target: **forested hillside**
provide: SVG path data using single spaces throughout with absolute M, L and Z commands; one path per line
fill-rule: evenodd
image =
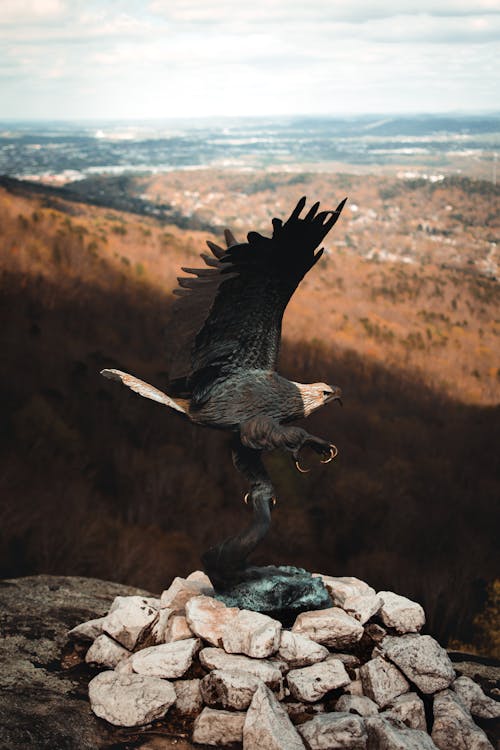
M 3 502 L 0 548 L 2 577 L 37 572 L 91 575 L 160 590 L 171 578 L 198 567 L 200 552 L 247 521 L 239 480 L 231 465 L 226 436 L 185 425 L 173 414 L 102 379 L 98 373 L 105 366 L 120 367 L 163 387 L 170 349 L 162 334 L 179 265 L 192 265 L 208 234 L 161 224 L 149 218 L 40 195 L 17 195 L 2 189 L 0 193 L 0 303 L 2 310 L 1 404 L 3 423 L 0 469 Z M 305 282 L 286 313 L 281 371 L 295 380 L 340 384 L 345 394 L 344 410 L 329 406 L 309 420 L 309 429 L 334 441 L 341 452 L 334 464 L 320 468 L 313 455 L 305 457 L 315 468 L 308 476 L 298 475 L 288 457 L 273 453 L 267 460 L 280 495 L 272 531 L 256 557 L 261 562 L 292 563 L 338 575 L 357 575 L 376 587 L 393 589 L 420 600 L 430 616 L 429 630 L 442 640 L 456 637 L 486 649 L 484 630 L 473 625 L 497 569 L 498 425 L 498 283 L 488 275 L 436 262 L 432 255 L 413 251 L 411 264 L 379 255 L 392 250 L 383 231 L 352 230 L 353 211 L 335 228 L 324 259 Z M 304 190 L 302 184 L 288 187 L 277 209 L 268 200 L 269 213 L 285 214 Z M 432 233 L 423 228 L 415 234 L 412 220 L 402 232 L 428 243 Z M 491 197 L 475 197 L 484 228 Z M 330 193 L 342 198 L 349 186 L 331 185 Z M 424 214 L 425 192 L 416 192 L 419 213 Z M 359 250 L 372 240 L 379 257 Z M 324 194 L 306 189 L 312 199 Z

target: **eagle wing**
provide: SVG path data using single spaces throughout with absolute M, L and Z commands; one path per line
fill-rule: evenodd
M 179 288 L 173 291 L 179 298 L 174 306 L 169 340 L 175 340 L 176 348 L 170 368 L 170 393 L 190 398 L 193 405 L 201 405 L 207 397 L 213 382 L 242 369 L 275 369 L 280 345 L 282 319 L 286 306 L 301 280 L 322 255 L 323 250 L 315 251 L 338 219 L 346 199 L 333 211 L 318 212 L 319 203 L 314 204 L 304 218 L 299 218 L 307 199 L 302 197 L 285 223 L 273 218 L 273 233 L 271 239 L 253 231 L 248 234 L 246 243 L 230 245 L 226 251 L 212 243 L 207 243 L 214 257 L 202 253 L 206 268 L 182 268 L 191 276 L 179 278 Z

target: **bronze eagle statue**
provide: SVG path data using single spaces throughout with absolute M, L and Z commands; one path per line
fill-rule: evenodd
M 189 276 L 178 278 L 179 287 L 174 290 L 178 298 L 172 309 L 170 341 L 175 342 L 166 393 L 129 374 L 113 369 L 102 370 L 103 376 L 120 381 L 137 393 L 172 408 L 198 425 L 227 430 L 233 433 L 233 463 L 250 484 L 245 500 L 251 500 L 257 519 L 252 528 L 237 538 L 240 547 L 253 548 L 269 524 L 270 507 L 275 501 L 275 491 L 261 459 L 262 452 L 279 448 L 290 452 L 300 472 L 299 451 L 306 446 L 317 452 L 325 464 L 337 456 L 337 449 L 331 442 L 314 436 L 291 422 L 309 415 L 323 405 L 341 398 L 341 388 L 323 383 L 303 384 L 288 380 L 276 372 L 284 311 L 299 283 L 321 257 L 324 248 L 318 248 L 339 217 L 347 198 L 335 210 L 319 211 L 319 201 L 301 218 L 307 200 L 303 196 L 285 222 L 276 218 L 272 220 L 273 230 L 271 238 L 252 231 L 247 236 L 247 242 L 238 243 L 230 231 L 225 231 L 226 249 L 207 241 L 212 254 L 202 253 L 205 268 L 182 268 Z M 225 544 L 224 555 L 232 545 Z M 216 552 L 221 557 L 221 545 Z

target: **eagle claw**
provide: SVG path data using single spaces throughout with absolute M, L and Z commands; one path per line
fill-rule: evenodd
M 338 454 L 338 450 L 336 446 L 332 444 L 329 444 L 328 451 L 324 450 L 319 450 L 313 445 L 309 446 L 315 450 L 323 456 L 323 458 L 320 458 L 320 463 L 325 464 L 330 463 Z M 308 473 L 312 470 L 302 468 L 299 461 L 299 453 L 294 451 L 293 456 L 294 462 L 297 469 L 300 473 Z

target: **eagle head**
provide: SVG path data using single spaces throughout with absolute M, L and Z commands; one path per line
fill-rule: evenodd
M 303 402 L 304 416 L 308 416 L 319 408 L 332 401 L 336 400 L 342 405 L 341 397 L 342 393 L 340 387 L 331 385 L 322 382 L 311 384 L 298 384 L 301 396 Z

